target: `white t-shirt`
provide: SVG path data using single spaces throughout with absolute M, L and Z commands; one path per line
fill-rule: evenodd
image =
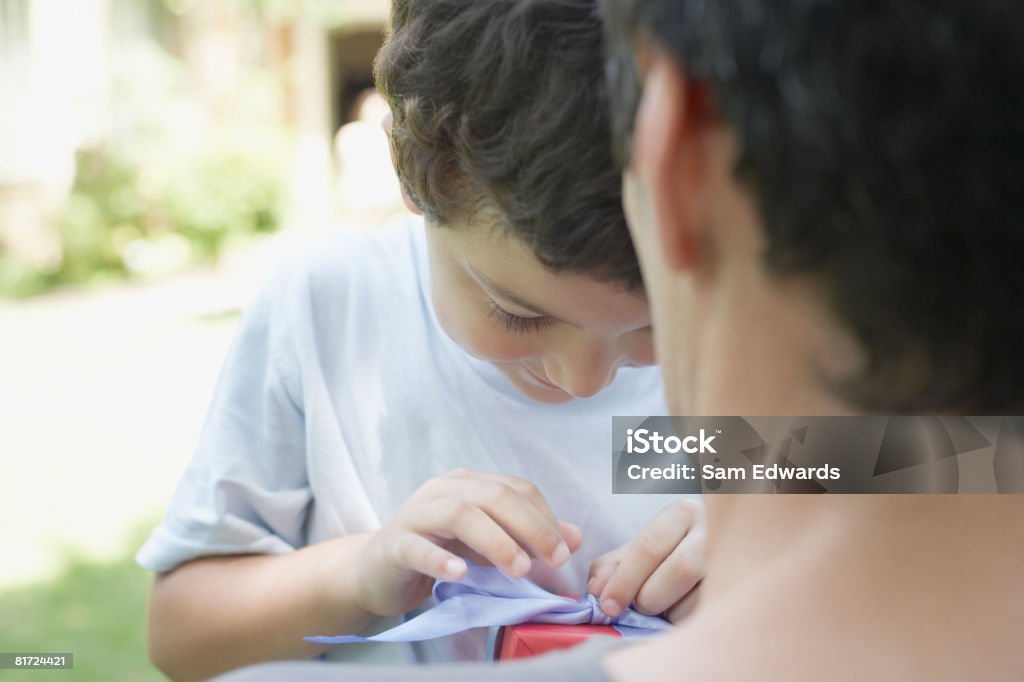
M 139 552 L 136 560 L 148 569 L 164 572 L 197 557 L 246 553 L 283 553 L 342 535 L 376 530 L 423 482 L 461 466 L 522 477 L 538 485 L 559 518 L 580 525 L 585 542 L 564 567 L 555 573 L 538 565 L 530 576 L 556 593 L 583 593 L 591 561 L 626 542 L 672 498 L 654 495 L 612 495 L 611 415 L 656 415 L 666 413 L 658 368 L 621 368 L 614 383 L 597 396 L 557 405 L 540 403 L 523 396 L 493 364 L 469 356 L 441 330 L 430 303 L 430 283 L 423 222 L 412 220 L 392 228 L 334 231 L 280 270 L 246 311 L 222 373 L 194 460 L 187 468 L 164 519 Z M 329 656 L 349 660 L 427 661 L 480 659 L 484 651 L 484 633 L 478 631 L 418 644 L 340 645 Z

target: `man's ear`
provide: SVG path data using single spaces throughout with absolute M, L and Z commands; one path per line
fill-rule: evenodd
M 392 117 L 390 109 L 382 119 L 381 125 L 388 139 L 388 143 L 391 157 L 392 164 L 397 176 L 397 162 L 394 148 L 391 143 Z M 411 199 L 405 189 L 404 184 L 399 181 L 400 192 L 404 203 L 409 211 L 417 215 L 423 215 L 423 213 L 415 203 Z
M 646 56 L 643 93 L 636 119 L 633 150 L 634 168 L 650 189 L 659 246 L 669 268 L 676 271 L 692 269 L 697 266 L 701 257 L 700 248 L 705 236 L 702 232 L 706 223 L 702 218 L 706 212 L 708 169 L 706 134 L 712 121 L 709 95 L 705 86 L 688 76 L 670 55 L 653 48 Z

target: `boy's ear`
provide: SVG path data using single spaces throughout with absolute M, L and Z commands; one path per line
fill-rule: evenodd
M 397 165 L 395 152 L 391 142 L 392 115 L 390 109 L 382 119 L 381 125 L 388 139 L 392 165 L 395 170 L 397 176 Z M 405 205 L 409 211 L 417 215 L 423 215 L 423 213 L 415 203 L 411 199 L 406 191 L 403 183 L 399 182 L 400 189 L 402 198 Z
M 704 238 L 705 221 L 708 162 L 705 136 L 712 121 L 709 94 L 705 86 L 688 76 L 669 54 L 653 48 L 645 57 L 643 93 L 635 124 L 634 151 L 634 167 L 648 185 L 653 206 L 658 242 L 667 266 L 674 271 L 689 270 L 698 266 L 701 255 L 699 247 Z

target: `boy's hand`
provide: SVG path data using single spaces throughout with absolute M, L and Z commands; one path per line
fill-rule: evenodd
M 458 580 L 467 572 L 466 558 L 484 565 L 493 565 L 509 576 L 521 577 L 529 571 L 534 557 L 556 567 L 564 563 L 581 542 L 581 532 L 576 526 L 559 521 L 542 495 L 532 483 L 516 477 L 460 469 L 425 483 L 412 494 L 386 525 L 370 536 L 356 563 L 357 592 L 361 608 L 376 615 L 394 615 L 406 612 L 417 605 L 429 594 L 435 579 Z
M 697 589 L 704 574 L 704 555 L 705 533 L 703 504 L 694 501 L 680 500 L 665 507 L 627 544 L 600 557 L 592 564 L 587 592 L 599 596 L 601 608 L 608 616 L 616 617 L 631 603 L 639 611 L 651 615 L 664 614 L 671 622 L 677 622 L 687 615 L 696 604 Z

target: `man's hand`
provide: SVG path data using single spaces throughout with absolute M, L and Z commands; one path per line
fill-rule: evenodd
M 425 483 L 413 493 L 385 526 L 371 535 L 356 563 L 357 592 L 361 608 L 376 615 L 394 615 L 406 612 L 418 605 L 429 593 L 435 579 L 460 580 L 467 571 L 466 559 L 485 565 L 493 565 L 509 576 L 520 577 L 530 570 L 534 557 L 554 567 L 562 565 L 582 542 L 579 527 L 558 521 L 545 499 L 534 485 L 524 479 L 463 469 L 459 469 Z
M 601 608 L 608 616 L 615 617 L 631 604 L 639 611 L 651 615 L 664 614 L 671 622 L 677 622 L 686 616 L 696 605 L 697 589 L 704 574 L 705 527 L 703 506 L 700 502 L 681 500 L 664 507 L 629 543 L 598 558 L 591 566 L 588 592 L 599 596 Z

